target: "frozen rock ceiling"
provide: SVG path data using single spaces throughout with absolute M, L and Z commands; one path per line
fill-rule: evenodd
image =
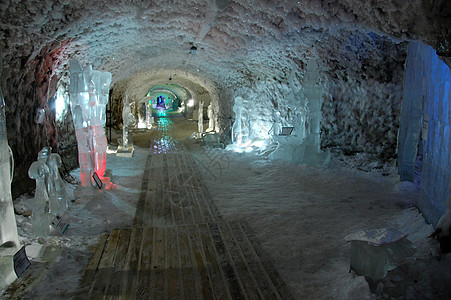
M 6 62 L 19 57 L 24 68 L 45 51 L 59 57 L 57 65 L 60 69 L 67 64 L 67 57 L 76 58 L 86 63 L 92 63 L 94 68 L 110 71 L 115 82 L 140 72 L 159 69 L 178 69 L 200 74 L 216 82 L 238 83 L 247 78 L 285 78 L 294 61 L 299 64 L 307 58 L 315 56 L 327 61 L 326 56 L 341 55 L 334 52 L 353 35 L 368 36 L 367 45 L 371 47 L 375 37 L 383 36 L 396 42 L 406 39 L 419 39 L 445 52 L 449 36 L 450 26 L 449 16 L 450 2 L 441 0 L 405 1 L 355 1 L 350 0 L 266 1 L 249 0 L 231 1 L 226 0 L 164 1 L 74 1 L 65 0 L 49 1 L 17 1 L 2 1 L 1 8 L 1 45 Z
M 115 0 L 76 1 L 72 0 L 3 0 L 0 4 L 0 46 L 3 58 L 2 87 L 7 106 L 8 135 L 16 156 L 21 156 L 23 163 L 15 163 L 19 174 L 25 174 L 29 164 L 43 145 L 55 143 L 56 134 L 51 115 L 41 128 L 34 125 L 33 120 L 36 110 L 47 105 L 48 101 L 54 94 L 58 80 L 67 70 L 69 59 L 77 59 L 98 69 L 112 72 L 115 86 L 125 86 L 124 82 L 132 82 L 134 90 L 147 91 L 153 83 L 162 84 L 169 74 L 180 74 L 178 83 L 184 86 L 203 87 L 210 91 L 217 88 L 222 107 L 230 109 L 231 97 L 224 97 L 237 87 L 264 80 L 287 83 L 291 69 L 296 68 L 301 76 L 307 60 L 316 59 L 322 74 L 331 81 L 329 88 L 331 101 L 347 100 L 342 109 L 351 109 L 355 103 L 343 96 L 343 84 L 351 84 L 357 87 L 359 97 L 367 97 L 374 102 L 382 100 L 399 104 L 399 89 L 402 79 L 406 40 L 420 40 L 434 47 L 444 57 L 450 54 L 451 2 L 446 0 L 381 1 L 367 0 L 304 0 L 300 1 L 246 0 L 121 1 Z M 325 132 L 331 133 L 324 140 L 331 145 L 347 139 L 345 129 L 326 123 Z M 337 104 L 325 103 L 331 108 L 323 114 L 334 115 L 329 121 L 340 116 Z M 392 131 L 389 146 L 397 143 Z M 361 105 L 360 110 L 372 110 L 371 106 Z M 395 108 L 391 109 L 394 119 L 399 112 Z M 381 118 L 373 111 L 372 118 Z

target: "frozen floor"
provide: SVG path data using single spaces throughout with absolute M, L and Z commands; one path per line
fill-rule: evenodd
M 71 224 L 70 231 L 63 237 L 56 234 L 47 238 L 37 239 L 33 237 L 27 207 L 32 201 L 30 197 L 25 195 L 15 200 L 19 233 L 33 264 L 23 277 L 15 282 L 2 296 L 6 298 L 38 299 L 61 298 L 71 298 L 78 289 L 78 282 L 101 233 L 132 226 L 141 189 L 143 172 L 148 154 L 177 148 L 178 138 L 197 160 L 197 164 L 220 215 L 229 222 L 244 221 L 249 225 L 263 249 L 296 299 L 363 299 L 367 298 L 406 299 L 450 299 L 451 292 L 448 284 L 451 280 L 451 257 L 439 253 L 437 243 L 427 237 L 432 230 L 412 207 L 418 196 L 414 188 L 407 184 L 400 184 L 397 176 L 366 168 L 367 172 L 357 170 L 362 168 L 358 158 L 347 159 L 345 163 L 335 155 L 329 168 L 316 169 L 284 162 L 269 161 L 265 157 L 248 154 L 239 154 L 219 149 L 207 150 L 196 143 L 185 140 L 197 127 L 197 123 L 173 117 L 159 120 L 159 129 L 134 133 L 136 149 L 133 159 L 109 155 L 107 165 L 114 188 L 103 192 L 94 190 L 84 191 L 76 185 L 71 185 L 73 204 L 64 217 Z M 395 226 L 407 232 L 417 247 L 415 256 L 389 274 L 375 294 L 371 293 L 364 278 L 349 272 L 350 245 L 343 240 L 345 235 L 363 229 L 381 228 L 387 226 Z M 152 138 L 152 147 L 148 146 Z

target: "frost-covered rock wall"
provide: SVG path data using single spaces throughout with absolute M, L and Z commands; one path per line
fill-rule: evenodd
M 57 148 L 57 133 L 55 115 L 54 101 L 59 75 L 57 71 L 63 58 L 67 55 L 65 45 L 57 48 L 46 47 L 34 60 L 28 61 L 26 57 L 17 57 L 5 56 L 4 60 L 1 85 L 6 104 L 6 114 L 9 143 L 13 151 L 15 162 L 15 172 L 12 187 L 13 196 L 24 192 L 33 187 L 34 183 L 28 176 L 28 169 L 32 162 L 36 160 L 38 152 L 45 146 L 51 146 L 53 150 Z M 45 114 L 40 125 L 35 122 L 37 113 L 41 109 L 45 109 Z
M 396 43 L 384 37 L 369 33 L 365 34 L 354 33 L 341 43 L 337 43 L 337 47 L 323 54 L 326 66 L 325 91 L 322 110 L 322 147 L 338 147 L 350 154 L 361 152 L 373 154 L 384 160 L 396 157 L 396 150 L 402 94 L 402 82 L 406 50 L 406 43 Z

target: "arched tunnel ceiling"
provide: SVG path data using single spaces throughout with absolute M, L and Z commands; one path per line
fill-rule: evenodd
M 94 68 L 111 72 L 115 83 L 139 73 L 155 69 L 173 69 L 197 74 L 216 83 L 233 85 L 247 79 L 286 78 L 293 63 L 300 64 L 310 57 L 318 57 L 327 61 L 333 51 L 343 52 L 335 55 L 346 55 L 340 44 L 355 36 L 363 43 L 370 45 L 373 38 L 397 41 L 408 39 L 418 39 L 426 42 L 444 53 L 449 52 L 450 32 L 450 1 L 430 0 L 403 1 L 341 0 L 264 1 L 256 0 L 225 1 L 201 0 L 173 1 L 107 1 L 103 0 L 83 1 L 58 0 L 54 1 L 29 0 L 25 1 L 1 1 L 0 7 L 1 23 L 1 48 L 5 57 L 4 66 L 8 69 L 8 62 L 18 58 L 20 67 L 24 68 L 38 56 L 47 53 L 58 58 L 52 71 L 57 72 L 67 66 L 67 58 L 73 58 L 92 64 Z M 379 45 L 371 45 L 378 51 Z

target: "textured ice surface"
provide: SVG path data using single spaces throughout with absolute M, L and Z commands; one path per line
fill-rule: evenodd
M 422 156 L 421 187 L 419 206 L 428 221 L 435 225 L 446 209 L 446 200 L 449 195 L 448 184 L 451 173 L 451 134 L 450 130 L 451 102 L 451 75 L 449 67 L 439 59 L 432 47 L 417 42 L 413 42 L 409 44 L 404 85 L 404 93 L 403 108 L 399 138 L 399 165 L 401 178 L 407 180 L 413 180 L 417 152 Z

